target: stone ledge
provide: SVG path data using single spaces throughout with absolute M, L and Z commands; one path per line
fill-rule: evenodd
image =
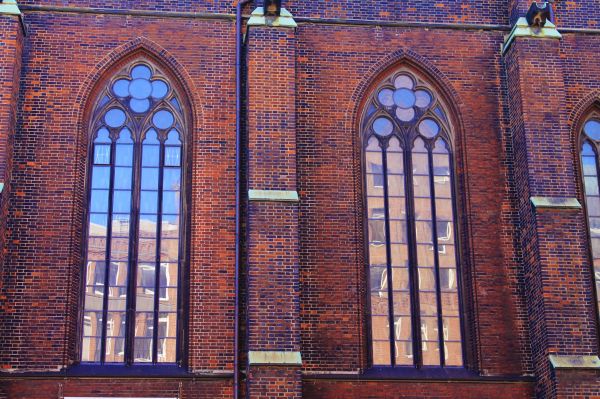
M 250 18 L 247 23 L 248 26 L 268 26 L 273 27 L 292 28 L 296 28 L 297 24 L 294 19 L 291 13 L 284 8 L 281 9 L 280 16 L 275 18 L 269 17 L 265 17 L 263 7 L 257 7 L 252 13 Z
M 2 0 L 4 1 L 0 3 L 0 15 L 21 15 L 21 13 L 17 3 L 16 0 Z
M 570 356 L 550 355 L 549 359 L 553 368 L 556 369 L 596 369 L 600 370 L 600 358 L 597 356 Z
M 532 197 L 530 198 L 532 205 L 536 208 L 541 208 L 570 209 L 581 209 L 582 207 L 580 203 L 576 198 L 560 197 Z
M 516 22 L 510 34 L 505 37 L 505 41 L 502 47 L 502 55 L 506 52 L 516 37 L 528 37 L 542 39 L 561 39 L 562 36 L 553 23 L 548 20 L 543 28 L 539 29 L 532 28 L 528 23 L 525 17 L 521 17 Z
M 249 351 L 248 355 L 249 365 L 285 365 L 302 366 L 301 352 L 271 351 Z
M 248 197 L 250 201 L 257 201 L 280 202 L 299 202 L 299 196 L 297 191 L 273 190 L 248 190 Z

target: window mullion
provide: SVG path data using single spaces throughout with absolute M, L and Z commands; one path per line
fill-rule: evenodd
M 165 146 L 164 142 L 160 142 L 159 153 L 159 171 L 158 191 L 157 214 L 156 252 L 155 267 L 155 284 L 154 307 L 154 315 L 153 324 L 154 322 L 153 335 L 152 362 L 157 364 L 158 335 L 159 317 L 160 295 L 160 268 L 162 226 L 163 179 L 165 152 Z
M 444 368 L 445 362 L 443 330 L 442 306 L 441 297 L 440 273 L 439 264 L 438 240 L 437 223 L 435 184 L 433 164 L 433 158 L 432 149 L 428 147 L 428 158 L 429 178 L 431 202 L 432 218 L 432 239 L 434 251 L 434 263 L 435 271 L 436 293 L 437 311 L 438 327 L 438 335 L 440 358 L 440 365 Z
M 106 352 L 107 330 L 108 306 L 110 291 L 110 264 L 111 254 L 112 232 L 113 197 L 114 191 L 115 160 L 116 146 L 115 140 L 111 140 L 110 151 L 110 172 L 108 196 L 108 208 L 107 225 L 106 240 L 105 263 L 104 289 L 102 317 L 102 329 L 101 352 L 100 362 L 104 365 Z
M 127 307 L 126 348 L 125 354 L 126 356 L 125 363 L 131 365 L 134 361 L 135 344 L 136 306 L 137 273 L 139 236 L 139 219 L 140 197 L 141 175 L 141 142 L 137 139 L 138 135 L 134 133 L 133 157 L 132 174 L 132 201 L 130 215 L 130 226 L 129 259 Z
M 407 228 L 407 233 L 409 249 L 409 283 L 411 302 L 411 322 L 413 341 L 413 356 L 414 364 L 417 368 L 422 366 L 421 340 L 420 309 L 418 283 L 416 236 L 413 181 L 412 158 L 412 150 L 407 142 L 404 151 L 405 189 L 406 196 Z
M 391 244 L 390 233 L 389 210 L 389 198 L 387 158 L 387 142 L 384 147 L 382 144 L 382 171 L 383 175 L 385 219 L 386 251 L 386 264 L 388 288 L 388 307 L 389 329 L 389 333 L 391 365 L 395 366 L 396 362 L 395 345 L 395 332 L 393 300 L 392 272 L 391 261 Z

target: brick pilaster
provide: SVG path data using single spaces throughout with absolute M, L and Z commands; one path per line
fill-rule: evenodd
M 247 388 L 251 399 L 301 398 L 299 299 L 299 254 L 298 205 L 296 189 L 295 56 L 295 33 L 294 29 L 263 26 L 250 26 L 248 36 L 249 153 L 248 158 L 249 165 L 248 252 L 248 341 L 249 359 Z
M 8 201 L 12 168 L 13 148 L 13 142 L 16 128 L 17 110 L 17 104 L 19 95 L 23 40 L 24 34 L 21 23 L 16 4 L 9 2 L 5 2 L 8 4 L 0 5 L 0 62 L 0 184 L 2 188 L 0 196 L 0 320 L 6 327 L 10 328 L 9 322 L 1 316 L 10 310 L 3 294 L 4 276 L 4 264 L 7 216 L 8 212 Z M 0 327 L 0 368 L 5 367 L 6 360 L 11 355 L 10 351 L 14 346 L 5 341 L 5 336 Z
M 578 397 L 585 397 L 576 386 L 561 383 L 561 374 L 579 373 L 577 369 L 555 370 L 550 361 L 550 355 L 579 357 L 597 355 L 598 341 L 591 271 L 587 252 L 585 214 L 576 201 L 576 183 L 578 178 L 575 167 L 577 158 L 573 148 L 571 134 L 567 120 L 563 70 L 559 52 L 560 40 L 535 37 L 517 37 L 504 54 L 507 71 L 510 122 L 515 152 L 515 178 L 519 198 L 520 234 L 524 257 L 525 279 L 533 360 L 537 381 L 537 396 L 544 398 L 568 398 L 567 389 Z M 584 377 L 578 386 L 593 385 L 595 372 L 589 372 L 587 381 Z

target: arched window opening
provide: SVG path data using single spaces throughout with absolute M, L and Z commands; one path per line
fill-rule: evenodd
M 600 311 L 600 198 L 599 183 L 600 125 L 600 114 L 593 114 L 586 120 L 582 130 L 580 143 L 581 169 L 582 173 L 584 193 L 589 232 L 589 239 L 591 250 L 594 279 L 596 289 L 597 311 Z
M 86 252 L 84 270 L 84 301 L 81 352 L 81 362 L 102 364 L 175 363 L 180 361 L 181 302 L 180 298 L 184 220 L 182 213 L 184 148 L 186 127 L 179 94 L 165 74 L 149 62 L 137 61 L 120 70 L 102 91 L 91 115 L 91 137 Z
M 460 267 L 457 234 L 451 128 L 444 105 L 432 86 L 408 70 L 402 69 L 392 74 L 375 89 L 366 105 L 361 124 L 364 147 L 364 157 L 368 238 L 368 264 L 370 280 L 371 360 L 374 367 L 463 367 L 464 359 L 460 289 Z

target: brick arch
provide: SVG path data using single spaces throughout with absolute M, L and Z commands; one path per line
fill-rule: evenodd
M 424 77 L 439 94 L 442 102 L 447 108 L 451 130 L 454 165 L 456 180 L 456 206 L 458 210 L 457 222 L 459 226 L 463 287 L 461 296 L 464 306 L 463 310 L 465 314 L 464 322 L 465 328 L 463 341 L 467 354 L 464 365 L 470 369 L 480 369 L 479 318 L 476 290 L 476 276 L 473 268 L 474 260 L 471 226 L 467 216 L 472 214 L 467 176 L 468 168 L 466 154 L 467 145 L 463 120 L 460 110 L 464 110 L 465 104 L 446 75 L 435 66 L 426 58 L 409 49 L 400 49 L 372 64 L 350 98 L 350 105 L 346 112 L 344 131 L 351 132 L 353 149 L 354 191 L 355 207 L 360 214 L 357 220 L 356 226 L 359 242 L 366 243 L 367 233 L 363 215 L 365 206 L 362 173 L 362 138 L 359 133 L 362 111 L 374 87 L 395 69 L 401 66 L 405 66 Z M 367 339 L 368 335 L 367 312 L 363 312 L 358 319 L 363 323 L 358 327 L 362 334 L 360 359 L 361 365 L 365 366 L 368 361 Z M 358 245 L 356 255 L 360 262 L 359 275 L 357 279 L 359 283 L 358 292 L 362 291 L 362 287 L 367 281 L 364 268 L 366 253 L 362 245 Z M 364 294 L 360 299 L 359 309 L 366 309 Z
M 144 37 L 139 37 L 114 49 L 98 62 L 82 83 L 73 102 L 77 106 L 76 133 L 76 144 L 77 160 L 73 188 L 72 222 L 69 240 L 71 267 L 69 274 L 63 347 L 63 366 L 67 367 L 78 358 L 79 312 L 82 306 L 82 296 L 79 291 L 81 286 L 81 262 L 83 255 L 83 243 L 85 239 L 81 233 L 85 225 L 83 217 L 86 213 L 86 183 L 89 140 L 89 115 L 93 110 L 98 92 L 104 88 L 104 84 L 124 65 L 136 58 L 145 58 L 161 67 L 165 75 L 172 79 L 172 83 L 181 94 L 179 99 L 186 118 L 186 133 L 191 136 L 186 140 L 188 144 L 187 152 L 193 164 L 193 135 L 202 124 L 203 118 L 202 104 L 197 96 L 198 92 L 189 73 L 168 51 L 156 43 Z
M 575 182 L 577 198 L 584 203 L 584 194 L 583 183 L 581 178 L 582 172 L 582 167 L 580 158 L 581 144 L 581 135 L 584 123 L 587 121 L 588 117 L 594 113 L 600 114 L 600 89 L 590 93 L 579 101 L 570 114 L 568 120 L 570 135 L 570 141 L 575 169 L 576 175 Z
M 448 107 L 452 126 L 454 139 L 457 143 L 461 142 L 463 128 L 463 124 L 459 110 L 465 105 L 448 78 L 427 59 L 419 54 L 409 49 L 400 49 L 388 55 L 372 65 L 366 73 L 364 78 L 357 87 L 351 97 L 352 107 L 350 117 L 345 119 L 351 123 L 350 129 L 356 129 L 359 124 L 361 111 L 364 105 L 364 101 L 373 88 L 381 79 L 396 68 L 403 65 L 407 66 L 416 72 L 422 74 L 439 93 L 441 96 L 444 104 Z
M 165 49 L 156 43 L 144 37 L 139 37 L 118 47 L 105 56 L 101 61 L 97 63 L 93 70 L 83 82 L 76 97 L 76 103 L 81 105 L 78 113 L 77 126 L 79 133 L 87 129 L 86 123 L 92 100 L 102 82 L 114 71 L 134 57 L 142 56 L 151 60 L 163 67 L 166 74 L 171 76 L 184 95 L 183 101 L 187 102 L 184 107 L 191 111 L 190 130 L 192 131 L 202 123 L 202 109 L 201 102 L 196 97 L 198 91 L 194 86 L 192 78 L 184 67 Z

